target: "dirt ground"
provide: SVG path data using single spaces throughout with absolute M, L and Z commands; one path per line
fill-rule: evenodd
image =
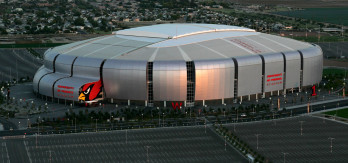
M 348 62 L 339 61 L 331 60 L 324 59 L 324 66 L 328 66 L 339 67 L 344 67 L 348 68 Z

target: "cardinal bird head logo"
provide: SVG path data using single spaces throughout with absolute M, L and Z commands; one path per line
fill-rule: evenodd
M 101 92 L 102 88 L 102 84 L 100 79 L 99 81 L 95 82 L 88 83 L 81 86 L 80 90 L 80 94 L 78 100 L 87 101 L 91 101 L 96 99 Z

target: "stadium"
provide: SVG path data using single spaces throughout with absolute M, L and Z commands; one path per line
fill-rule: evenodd
M 207 101 L 218 101 L 224 104 L 228 100 L 235 100 L 257 99 L 269 94 L 284 93 L 295 90 L 301 91 L 303 87 L 315 85 L 321 81 L 323 65 L 323 54 L 321 48 L 317 45 L 277 36 L 257 32 L 251 29 L 233 26 L 206 24 L 160 24 L 156 25 L 121 30 L 109 35 L 77 42 L 49 49 L 45 53 L 44 64 L 36 73 L 33 80 L 33 90 L 36 94 L 53 101 L 92 102 L 103 100 L 113 103 L 124 103 L 129 105 L 164 106 L 179 102 L 185 107 L 205 105 Z

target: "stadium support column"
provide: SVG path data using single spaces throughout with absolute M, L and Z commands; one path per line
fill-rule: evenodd
M 146 105 L 150 106 L 148 107 L 153 107 L 153 62 L 148 62 L 147 65 L 147 71 L 146 69 L 147 73 L 146 77 L 147 79 L 147 88 L 148 98 L 148 102 L 146 102 Z
M 251 99 L 251 95 L 248 95 L 248 101 L 252 100 Z
M 145 107 L 147 107 L 148 106 L 147 101 L 146 99 L 145 101 Z
M 205 100 L 203 100 L 203 106 L 205 106 Z
M 113 103 L 113 98 L 111 98 L 111 103 Z
M 164 102 L 164 107 L 166 107 L 166 101 L 162 101 Z
M 300 77 L 300 82 L 299 91 L 300 93 L 303 86 L 303 62 L 304 58 L 303 60 L 303 55 L 301 51 L 299 49 L 298 51 L 300 55 L 301 61 Z
M 130 100 L 128 100 L 128 106 L 130 106 Z
M 286 57 L 284 53 L 281 53 L 283 57 L 284 66 L 283 71 L 283 95 L 286 95 Z
M 222 98 L 222 104 L 224 104 L 224 98 Z
M 193 61 L 188 61 L 186 62 L 187 78 L 187 101 L 186 99 L 188 108 L 189 107 L 193 107 L 194 106 L 195 96 L 195 65 Z

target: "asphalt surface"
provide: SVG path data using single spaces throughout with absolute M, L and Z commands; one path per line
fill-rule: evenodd
M 346 59 L 348 59 L 348 42 L 327 42 L 323 43 L 319 43 L 318 45 L 322 48 L 324 55 L 325 58 L 341 58 L 341 56 L 345 58 Z
M 39 136 L 36 146 L 36 136 L 30 136 L 23 139 L 12 139 L 0 140 L 0 144 L 7 144 L 0 149 L 3 151 L 0 158 L 0 162 L 6 162 L 8 158 L 7 153 L 11 162 L 49 162 L 50 158 L 54 162 L 146 162 L 148 157 L 149 162 L 213 162 L 231 162 L 236 163 L 247 162 L 247 160 L 230 146 L 227 146 L 225 151 L 224 140 L 220 138 L 217 134 L 210 130 L 205 130 L 204 126 L 198 127 L 177 127 L 171 128 L 149 129 L 125 130 L 120 131 L 59 135 Z M 147 146 L 149 146 L 148 153 L 147 158 Z
M 17 77 L 17 72 L 18 74 L 18 79 L 22 78 L 22 77 L 26 78 L 28 76 L 31 80 L 38 69 L 43 63 L 42 59 L 37 58 L 31 54 L 25 49 L 0 49 L 0 81 L 8 81 L 11 79 L 9 78 L 16 79 Z
M 245 123 L 225 125 L 228 129 L 253 148 L 253 149 L 272 162 L 284 162 L 284 153 L 286 153 L 286 163 L 305 163 L 309 162 L 338 163 L 344 163 L 348 161 L 348 124 L 339 123 L 332 120 L 324 120 L 318 117 L 306 116 L 299 116 L 297 117 L 274 120 L 264 121 Z M 331 146 L 330 137 L 335 139 L 333 141 L 332 154 L 330 146 Z M 260 134 L 258 141 L 258 150 L 257 147 L 257 139 L 256 134 Z M 301 120 L 302 122 L 302 136 L 301 133 Z

